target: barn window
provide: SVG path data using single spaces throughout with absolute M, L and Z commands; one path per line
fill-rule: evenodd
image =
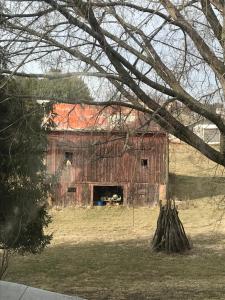
M 141 166 L 147 168 L 148 166 L 148 159 L 141 159 Z
M 67 192 L 72 192 L 72 193 L 76 192 L 76 187 L 68 187 Z
M 65 161 L 66 165 L 72 165 L 73 159 L 73 153 L 71 152 L 65 152 Z

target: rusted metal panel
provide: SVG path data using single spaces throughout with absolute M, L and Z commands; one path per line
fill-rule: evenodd
M 91 105 L 82 105 L 64 104 L 60 103 L 54 105 L 54 121 L 58 130 L 64 131 L 83 130 L 87 130 L 91 131 L 102 130 L 111 131 L 116 130 L 126 132 L 131 129 L 135 129 L 140 128 L 145 131 L 160 131 L 160 127 L 153 121 L 147 123 L 149 116 L 143 113 L 130 108 L 115 106 L 109 106 L 104 108 L 104 110 L 101 106 Z

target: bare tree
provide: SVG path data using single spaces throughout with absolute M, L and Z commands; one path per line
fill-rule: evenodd
M 81 0 L 65 0 L 23 1 L 1 1 L 1 49 L 7 53 L 9 61 L 13 62 L 10 70 L 2 68 L 1 73 L 15 75 L 35 77 L 46 77 L 47 75 L 27 73 L 19 68 L 38 61 L 50 64 L 56 60 L 58 65 L 68 72 L 62 76 L 69 76 L 71 71 L 76 74 L 88 76 L 95 76 L 107 81 L 114 90 L 114 97 L 109 101 L 96 101 L 92 104 L 107 105 L 112 103 L 131 107 L 149 114 L 149 118 L 155 120 L 162 128 L 196 149 L 211 160 L 225 167 L 225 123 L 223 118 L 210 109 L 209 103 L 224 102 L 225 84 L 225 0 L 145 0 L 141 1 Z M 177 100 L 183 107 L 198 116 L 208 119 L 217 126 L 221 134 L 221 146 L 219 150 L 213 148 L 192 132 L 181 120 L 178 116 L 170 111 L 168 104 Z M 89 103 L 81 99 L 63 99 L 69 103 Z
M 208 145 L 192 132 L 173 115 L 169 112 L 165 103 L 173 101 L 177 100 L 194 113 L 208 119 L 216 125 L 224 137 L 225 125 L 223 119 L 208 108 L 204 104 L 212 98 L 223 101 L 225 87 L 224 44 L 223 1 L 139 1 L 135 3 L 131 1 L 64 1 L 46 0 L 44 1 L 2 1 L 1 13 L 2 33 L 1 47 L 8 53 L 9 60 L 14 61 L 12 70 L 2 70 L 2 74 L 12 71 L 12 75 L 18 73 L 20 67 L 32 61 L 50 61 L 55 60 L 65 66 L 72 65 L 78 69 L 80 74 L 104 77 L 114 86 L 116 90 L 126 98 L 126 105 L 148 112 L 164 129 L 197 149 L 210 159 L 225 166 L 224 145 L 219 152 Z M 153 91 L 163 96 L 164 104 L 156 103 Z M 76 103 L 76 98 L 70 101 Z

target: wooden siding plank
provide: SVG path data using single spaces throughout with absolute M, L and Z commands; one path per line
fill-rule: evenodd
M 61 185 L 58 191 L 63 199 L 62 202 L 67 205 L 72 202 L 66 198 L 67 193 L 67 189 L 70 184 L 77 186 L 81 184 L 106 184 L 115 183 L 119 185 L 127 184 L 127 194 L 128 204 L 132 196 L 131 190 L 134 186 L 133 194 L 137 198 L 133 200 L 150 206 L 150 197 L 153 193 L 157 199 L 157 185 L 165 183 L 167 176 L 166 172 L 167 154 L 167 136 L 162 134 L 154 136 L 149 134 L 142 136 L 130 136 L 128 143 L 129 149 L 122 154 L 124 146 L 124 140 L 110 141 L 110 135 L 94 132 L 93 134 L 68 132 L 65 134 L 50 134 L 47 158 L 47 167 L 50 173 L 57 169 L 61 160 L 63 159 L 65 151 L 71 151 L 74 153 L 72 166 L 68 169 L 63 170 L 59 184 Z M 77 191 L 75 202 L 83 201 L 84 189 L 80 186 Z M 149 160 L 147 168 L 143 168 L 141 162 L 141 158 Z M 117 135 L 111 135 L 112 140 L 119 136 Z M 89 198 L 92 192 L 88 190 Z M 138 190 L 142 191 L 140 196 Z M 100 140 L 101 144 L 97 144 Z

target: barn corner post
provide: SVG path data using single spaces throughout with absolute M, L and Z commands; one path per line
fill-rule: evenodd
M 224 1 L 223 8 L 223 19 L 222 34 L 222 38 L 223 56 L 223 61 L 225 65 L 225 3 Z M 225 132 L 220 131 L 220 151 L 224 158 L 225 158 Z M 223 93 L 223 98 L 225 98 L 225 86 L 224 73 L 221 82 Z
M 225 156 L 225 133 L 221 132 L 220 133 L 220 151 L 223 156 L 224 158 Z
M 160 207 L 157 223 L 156 229 L 152 241 L 152 247 L 153 251 L 158 252 L 165 252 L 169 254 L 174 253 L 183 253 L 186 251 L 191 249 L 191 245 L 187 237 L 185 232 L 184 227 L 179 217 L 177 208 L 174 200 L 170 196 L 168 191 L 169 179 L 169 143 L 167 143 L 166 158 L 166 166 L 167 170 L 166 171 L 166 193 L 159 193 L 159 209 Z

